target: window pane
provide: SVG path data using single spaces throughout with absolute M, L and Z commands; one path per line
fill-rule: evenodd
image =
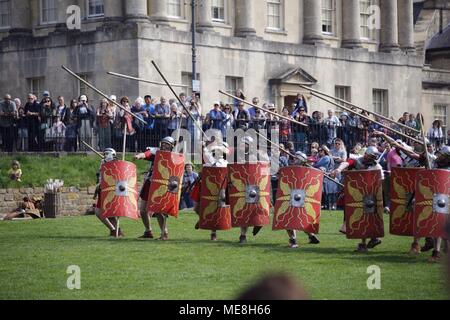
M 226 90 L 226 92 L 232 95 L 235 95 L 237 89 L 239 89 L 243 90 L 243 78 L 239 77 L 234 77 L 226 76 L 225 81 L 226 79 L 226 86 L 225 84 Z M 233 101 L 233 99 L 228 97 L 227 100 L 228 103 L 232 103 Z
M 322 31 L 325 33 L 333 33 L 333 27 L 334 7 L 334 0 L 322 0 Z
M 57 18 L 56 5 L 56 1 L 54 0 L 41 0 L 42 8 L 41 6 L 42 11 L 41 14 L 43 23 L 47 23 L 56 22 Z
M 181 0 L 167 0 L 167 3 L 168 15 L 174 17 L 181 17 Z
M 225 14 L 224 1 L 222 0 L 213 0 L 212 3 L 211 7 L 212 13 L 212 19 L 217 20 L 224 21 L 225 19 L 225 17 L 224 12 Z
M 104 13 L 104 7 L 103 0 L 89 0 L 89 16 L 94 16 L 103 15 Z
M 447 126 L 448 121 L 447 112 L 448 106 L 443 104 L 438 104 L 434 105 L 434 119 L 439 120 L 440 120 L 442 125 L 445 126 Z
M 0 0 L 0 27 L 6 27 L 10 26 L 10 0 Z
M 369 9 L 372 6 L 377 4 L 375 0 L 360 0 L 360 23 L 361 37 L 367 39 L 375 39 L 375 30 L 372 30 L 369 25 L 370 18 L 372 13 Z
M 385 116 L 389 116 L 388 97 L 388 95 L 387 90 L 382 90 L 374 89 L 373 92 L 373 107 L 375 112 L 381 114 Z
M 282 5 L 281 0 L 268 0 L 267 3 L 267 27 L 269 28 L 278 29 L 282 29 Z

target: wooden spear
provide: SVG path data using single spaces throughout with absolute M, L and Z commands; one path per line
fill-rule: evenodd
M 125 108 L 115 101 L 112 100 L 105 94 L 88 82 L 80 77 L 72 71 L 65 66 L 63 64 L 61 67 L 70 74 L 78 80 L 83 83 L 90 88 L 116 106 L 132 116 L 137 119 L 143 123 L 147 125 L 147 122 L 142 119 L 138 117 L 130 111 Z
M 312 92 L 314 92 L 322 95 L 326 97 L 334 99 L 336 101 L 338 101 L 348 105 L 359 109 L 374 115 L 396 125 L 403 127 L 418 134 L 421 132 L 417 130 L 407 126 L 401 123 L 399 123 L 388 118 L 383 115 L 365 109 L 349 102 L 345 100 L 332 96 L 320 91 L 303 85 L 299 85 L 299 86 Z
M 257 135 L 265 140 L 271 144 L 284 152 L 292 157 L 300 160 L 304 160 L 304 163 L 305 161 L 307 167 L 313 168 L 311 165 L 307 164 L 307 159 L 303 157 L 295 155 L 286 150 L 279 145 L 273 142 L 267 138 L 263 135 L 256 131 L 255 131 Z M 328 175 L 329 174 L 324 173 L 324 176 L 333 182 L 342 187 L 344 187 L 344 185 L 336 181 Z
M 268 109 L 263 108 L 253 104 L 245 100 L 239 98 L 235 96 L 225 92 L 221 90 L 219 90 L 219 93 L 235 99 L 246 104 L 256 108 L 259 109 L 263 110 L 263 111 L 278 117 L 279 118 L 284 119 L 296 124 L 306 127 L 308 127 L 309 126 L 305 124 L 297 121 L 291 118 L 280 115 Z
M 343 109 L 362 118 L 379 125 L 380 126 L 396 134 L 404 137 L 418 143 L 423 145 L 425 143 L 424 142 L 409 136 L 401 132 L 391 128 L 388 126 L 376 121 L 371 119 L 368 117 L 358 113 L 351 109 L 338 104 L 323 97 L 311 91 L 311 94 L 327 102 Z
M 161 82 L 153 81 L 141 78 L 134 77 L 118 73 L 114 72 L 107 72 L 107 74 L 121 78 L 138 81 L 141 82 L 157 85 L 161 86 L 166 85 L 165 83 Z M 186 88 L 187 86 L 188 85 L 176 84 L 170 84 L 174 87 L 182 87 Z

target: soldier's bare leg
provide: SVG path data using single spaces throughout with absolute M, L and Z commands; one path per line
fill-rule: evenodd
M 440 237 L 434 239 L 434 249 L 432 253 L 432 255 L 429 260 L 431 262 L 436 262 L 440 260 L 440 251 L 442 243 L 442 238 Z
M 292 248 L 297 248 L 298 246 L 296 238 L 296 231 L 294 230 L 286 230 L 287 233 L 289 237 L 289 246 Z
M 304 232 L 308 235 L 310 242 L 308 243 L 313 244 L 319 244 L 320 242 L 320 241 L 316 234 L 314 233 L 308 233 Z
M 144 233 L 140 238 L 153 238 L 152 229 L 149 215 L 147 211 L 147 201 L 141 201 L 140 210 L 140 212 L 141 218 L 145 228 L 145 232 Z
M 98 219 L 111 231 L 115 231 L 115 227 L 114 226 L 109 219 L 101 217 L 101 209 L 97 208 L 95 208 L 95 214 Z
M 358 244 L 357 250 L 356 248 L 355 252 L 366 253 L 368 251 L 367 248 L 367 243 L 366 245 L 367 240 L 368 239 L 364 238 L 360 240 L 362 241 L 360 242 L 362 243 Z
M 147 201 L 141 201 L 140 212 L 141 218 L 144 225 L 145 229 L 146 232 L 152 230 L 149 217 L 147 210 Z
M 241 233 L 240 234 L 239 242 L 241 243 L 245 243 L 247 242 L 246 238 L 247 230 L 248 232 L 248 227 L 241 227 L 240 230 Z
M 413 243 L 411 245 L 410 253 L 415 254 L 417 254 L 421 252 L 420 243 L 419 245 L 420 239 L 421 238 L 415 237 L 413 239 Z
M 198 202 L 194 202 L 194 211 L 200 218 L 200 203 Z M 199 221 L 198 221 L 195 226 L 195 229 L 198 230 L 199 228 Z
M 163 240 L 167 240 L 168 238 L 168 231 L 166 223 L 167 223 L 167 219 L 166 215 L 159 213 L 156 215 L 161 232 L 161 237 L 158 239 Z

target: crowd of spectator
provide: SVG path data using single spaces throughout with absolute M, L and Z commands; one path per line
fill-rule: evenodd
M 188 129 L 193 140 L 200 140 L 200 133 L 194 121 L 201 125 L 204 131 L 211 129 L 220 130 L 225 138 L 227 129 L 266 129 L 270 133 L 272 129 L 278 130 L 280 143 L 293 146 L 292 150 L 306 153 L 317 152 L 317 148 L 310 148 L 315 143 L 331 148 L 338 137 L 347 148 L 347 152 L 353 147 L 359 145 L 363 147 L 369 143 L 370 132 L 377 130 L 388 132 L 377 124 L 367 120 L 360 116 L 372 116 L 365 112 L 352 113 L 342 112 L 338 116 L 334 110 L 328 110 L 325 116 L 322 112 L 310 110 L 304 97 L 300 93 L 292 106 L 286 106 L 281 109 L 282 117 L 278 116 L 275 104 L 267 102 L 263 103 L 256 97 L 250 101 L 255 105 L 264 109 L 249 107 L 236 99 L 229 103 L 216 101 L 211 108 L 202 107 L 199 95 L 194 93 L 191 97 L 181 92 L 180 98 L 190 111 L 191 117 L 177 100 L 163 97 L 156 98 L 149 95 L 139 97 L 132 101 L 126 96 L 118 100 L 113 94 L 110 99 L 117 102 L 125 109 L 146 122 L 145 124 L 111 103 L 106 99 L 102 99 L 97 106 L 92 105 L 85 94 L 67 102 L 62 95 L 53 100 L 48 91 L 44 91 L 40 100 L 33 94 L 28 94 L 26 104 L 18 98 L 13 99 L 8 93 L 0 104 L 0 125 L 1 151 L 5 152 L 64 151 L 69 152 L 86 151 L 83 141 L 99 150 L 112 147 L 121 151 L 124 137 L 126 133 L 126 147 L 129 152 L 140 152 L 151 146 L 157 146 L 161 138 L 180 128 Z M 438 147 L 446 142 L 445 130 L 439 120 L 435 120 L 426 133 L 429 139 Z M 420 123 L 414 114 L 405 113 L 397 122 L 420 131 Z M 372 118 L 381 123 L 388 124 L 394 129 L 415 136 L 414 131 L 393 125 L 375 116 Z M 247 99 L 239 89 L 235 94 L 240 98 Z M 290 118 L 297 121 L 293 122 L 286 119 Z M 304 123 L 307 127 L 297 124 Z

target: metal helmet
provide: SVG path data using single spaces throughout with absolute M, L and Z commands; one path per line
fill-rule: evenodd
M 295 152 L 295 156 L 297 156 L 299 161 L 304 162 L 302 163 L 307 162 L 307 158 L 306 154 L 300 151 L 296 151 L 298 152 Z
M 380 154 L 377 148 L 373 146 L 371 146 L 367 148 L 365 152 L 365 156 L 369 157 L 375 160 L 377 160 L 380 155 Z
M 222 142 L 209 147 L 208 146 L 209 151 L 213 153 L 214 155 L 216 154 L 227 155 L 230 153 L 229 146 L 226 142 Z
M 441 148 L 437 153 L 437 155 L 442 157 L 449 158 L 450 160 L 450 146 L 445 146 Z
M 116 157 L 116 151 L 114 149 L 110 148 L 106 148 L 104 151 L 104 156 L 106 161 L 111 161 L 115 159 Z
M 161 144 L 164 143 L 168 144 L 173 148 L 175 145 L 175 139 L 173 137 L 169 136 L 166 137 L 161 140 Z

